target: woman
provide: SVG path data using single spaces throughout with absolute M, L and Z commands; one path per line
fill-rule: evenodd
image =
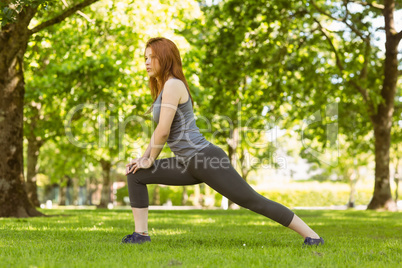
M 130 201 L 135 223 L 135 232 L 123 238 L 122 243 L 141 243 L 151 241 L 148 232 L 148 208 L 149 202 L 146 184 L 184 185 L 191 185 L 204 182 L 218 192 L 237 204 L 267 217 L 295 231 L 305 238 L 304 245 L 317 245 L 325 243 L 322 239 L 296 215 L 287 208 L 262 196 L 252 189 L 233 167 L 226 153 L 221 149 L 205 139 L 196 125 L 193 112 L 193 102 L 188 85 L 183 73 L 181 60 L 178 49 L 173 42 L 165 38 L 151 38 L 146 44 L 145 57 L 145 64 L 149 76 L 151 93 L 154 99 L 153 110 L 153 118 L 158 124 L 151 138 L 150 144 L 142 157 L 132 160 L 126 167 Z M 161 159 L 157 159 L 166 141 L 176 157 Z

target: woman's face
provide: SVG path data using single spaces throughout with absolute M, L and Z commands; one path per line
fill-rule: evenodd
M 160 71 L 160 65 L 159 61 L 154 54 L 153 56 L 152 53 L 152 49 L 151 47 L 147 47 L 145 53 L 145 63 L 147 72 L 149 76 L 149 77 L 153 77 L 157 78 L 158 75 Z

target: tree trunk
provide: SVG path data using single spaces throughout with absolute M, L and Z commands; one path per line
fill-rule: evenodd
M 44 142 L 41 138 L 36 136 L 35 131 L 37 128 L 37 122 L 40 120 L 39 115 L 39 111 L 40 107 L 32 106 L 30 106 L 32 113 L 29 119 L 30 122 L 28 126 L 28 132 L 26 135 L 28 141 L 27 160 L 27 171 L 26 190 L 29 198 L 33 205 L 39 208 L 40 204 L 38 199 L 37 190 L 37 183 L 36 179 L 37 171 L 37 164 L 39 156 L 39 152 L 41 147 L 44 143 Z
M 34 136 L 28 138 L 27 162 L 27 173 L 26 190 L 28 197 L 34 206 L 39 207 L 40 203 L 38 199 L 37 190 L 37 177 L 36 179 L 37 171 L 37 165 L 39 154 L 40 147 L 42 146 L 43 142 L 39 140 Z
M 251 168 L 249 164 L 248 164 L 250 160 L 250 155 L 247 149 L 243 149 L 241 154 L 240 157 L 241 169 L 240 167 L 241 173 L 241 175 L 244 180 L 247 181 L 247 178 L 250 172 L 251 172 Z
M 111 191 L 110 193 L 111 181 L 110 174 L 111 166 L 111 162 L 103 159 L 101 159 L 100 164 L 101 162 L 102 170 L 102 174 L 103 180 L 101 193 L 101 197 L 100 204 L 96 207 L 101 208 L 107 208 L 107 207 L 110 202 L 110 197 Z
M 370 117 L 374 127 L 375 147 L 375 183 L 373 196 L 368 206 L 368 209 L 379 209 L 396 210 L 396 205 L 392 197 L 390 187 L 390 172 L 389 168 L 390 160 L 391 130 L 392 122 L 392 118 L 394 110 L 394 100 L 397 86 L 398 74 L 398 45 L 401 39 L 401 33 L 397 34 L 394 27 L 394 19 L 393 17 L 395 5 L 395 0 L 385 0 L 383 13 L 385 21 L 386 41 L 385 45 L 386 49 L 385 55 L 384 74 L 384 80 L 381 92 L 383 102 L 378 105 L 376 114 Z
M 86 205 L 93 205 L 93 195 L 98 189 L 98 185 L 93 177 L 90 177 L 90 178 L 86 180 L 86 188 L 87 194 L 86 201 Z
M 230 134 L 231 135 L 230 138 L 227 139 L 228 147 L 228 156 L 231 162 L 232 165 L 236 170 L 237 166 L 237 152 L 236 152 L 239 142 L 239 130 L 236 126 Z M 233 203 L 231 200 L 228 200 L 228 206 L 230 207 Z
M 69 178 L 66 174 L 62 179 L 59 186 L 59 205 L 61 206 L 65 206 L 66 204 L 66 199 L 67 185 L 67 181 Z
M 24 56 L 29 38 L 28 26 L 36 11 L 34 8 L 26 8 L 19 13 L 17 17 L 16 23 L 11 23 L 1 28 L 0 35 L 0 160 L 0 217 L 23 217 L 38 216 L 43 214 L 39 213 L 29 200 L 26 192 L 24 183 L 23 164 L 23 104 L 25 89 L 23 67 Z
M 374 127 L 375 144 L 375 184 L 373 196 L 368 206 L 368 209 L 379 209 L 383 208 L 389 210 L 395 210 L 396 208 L 394 200 L 392 198 L 390 186 L 390 176 L 389 165 L 390 161 L 389 157 L 390 139 L 391 138 L 390 129 L 380 125 Z
M 67 181 L 65 190 L 66 196 L 66 205 L 74 205 L 73 202 L 73 187 L 74 183 L 73 182 L 73 178 L 67 176 Z
M 160 187 L 159 185 L 155 185 L 154 189 L 153 194 L 152 204 L 155 205 L 159 205 L 161 204 L 160 199 Z
M 395 189 L 395 202 L 398 202 L 399 196 L 399 182 L 400 178 L 398 170 L 399 164 L 399 159 L 398 159 L 395 169 L 394 179 L 395 185 L 396 186 Z
M 396 160 L 395 167 L 394 175 L 395 189 L 395 197 L 394 199 L 397 204 L 399 197 L 399 182 L 400 178 L 399 171 L 399 162 L 400 164 L 398 153 L 399 146 L 397 145 L 396 144 L 395 156 Z
M 200 184 L 196 184 L 195 186 L 194 184 L 194 196 L 193 205 L 196 206 L 200 206 L 201 193 L 200 188 Z
M 205 193 L 203 199 L 203 204 L 205 207 L 210 208 L 214 206 L 215 200 L 212 190 L 208 185 L 204 184 L 205 187 L 204 190 Z
M 359 173 L 357 169 L 356 170 L 357 166 L 357 163 L 355 163 L 356 166 L 353 167 L 350 175 L 348 174 L 349 172 L 347 171 L 347 175 L 349 179 L 350 191 L 349 200 L 347 206 L 349 208 L 353 208 L 355 207 L 356 193 L 356 185 L 358 181 L 359 175 Z
M 65 206 L 66 204 L 66 187 L 60 186 L 59 189 L 59 206 Z
M 187 187 L 185 186 L 183 186 L 182 198 L 181 203 L 184 207 L 186 205 L 188 200 L 188 196 Z

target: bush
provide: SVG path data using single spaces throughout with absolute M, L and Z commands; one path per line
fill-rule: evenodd
M 172 204 L 177 206 L 182 205 L 182 200 L 183 188 L 181 187 L 176 186 L 172 187 L 166 186 L 160 186 L 159 190 L 160 196 L 160 202 L 161 204 L 165 204 L 168 200 L 172 201 Z M 128 191 L 128 187 L 126 186 L 117 190 L 116 197 L 116 201 L 120 203 L 124 204 L 124 197 L 129 196 Z M 156 185 L 148 185 L 148 193 L 149 197 L 150 205 L 154 205 L 152 203 L 154 192 Z M 192 188 L 188 188 L 187 191 L 188 195 L 194 194 L 194 190 Z M 190 205 L 192 204 L 187 204 Z
M 274 201 L 282 204 L 289 207 L 312 207 L 323 206 L 342 205 L 346 205 L 349 200 L 350 191 L 332 190 L 325 189 L 323 190 L 293 190 L 280 192 L 274 191 L 262 192 L 261 194 L 270 199 Z M 363 190 L 357 192 L 355 199 L 355 205 L 367 205 L 371 198 L 372 192 L 367 190 Z
M 118 203 L 125 204 L 124 199 L 124 197 L 129 196 L 128 193 L 128 189 L 127 185 L 121 188 L 117 189 L 116 194 L 116 200 Z
M 257 191 L 262 195 L 274 201 L 289 207 L 314 207 L 321 206 L 344 205 L 348 203 L 350 193 L 347 186 L 339 183 L 334 183 L 330 185 L 313 183 L 306 183 L 298 189 L 299 184 L 293 183 L 295 184 L 290 183 L 287 188 L 279 188 L 268 191 Z M 182 199 L 183 188 L 179 186 L 160 186 L 160 200 L 161 204 L 165 204 L 169 200 L 171 200 L 173 205 L 180 207 Z M 362 188 L 357 190 L 357 193 L 355 199 L 355 205 L 367 205 L 372 197 L 372 190 L 368 188 Z M 128 195 L 128 189 L 127 186 L 117 190 L 117 202 L 124 203 L 123 198 Z M 148 189 L 150 204 L 152 205 L 153 196 L 155 185 L 148 185 Z M 222 197 L 219 193 L 214 192 L 215 206 L 220 206 Z M 188 187 L 187 190 L 189 196 L 194 193 L 194 187 Z M 204 187 L 201 187 L 201 193 L 204 193 Z M 193 205 L 190 201 L 187 205 Z

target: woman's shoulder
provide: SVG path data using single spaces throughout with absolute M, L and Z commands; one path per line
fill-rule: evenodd
M 164 85 L 164 89 L 169 88 L 183 88 L 185 89 L 186 87 L 184 83 L 184 82 L 179 79 L 175 78 L 171 78 L 166 81 Z
M 172 94 L 179 97 L 186 96 L 187 92 L 186 86 L 185 85 L 182 81 L 178 79 L 173 78 L 168 80 L 167 80 L 164 85 L 163 92 L 163 96 L 167 96 L 164 94 Z

